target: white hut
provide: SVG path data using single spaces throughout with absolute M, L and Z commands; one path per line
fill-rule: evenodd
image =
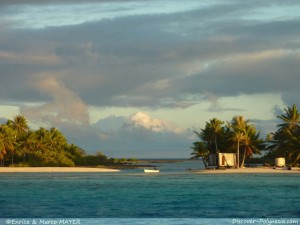
M 236 154 L 234 153 L 219 153 L 218 156 L 218 165 L 221 167 L 235 167 L 237 163 L 236 160 Z
M 276 158 L 275 161 L 275 166 L 278 167 L 285 167 L 285 158 L 281 157 L 280 158 Z
M 209 154 L 209 166 L 212 167 L 236 167 L 237 164 L 236 155 L 235 153 L 220 153 L 216 154 Z

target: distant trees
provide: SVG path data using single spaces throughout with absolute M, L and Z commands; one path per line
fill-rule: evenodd
M 4 124 L 0 126 L 0 155 L 1 165 L 4 165 L 5 161 L 7 155 L 13 155 L 14 153 L 16 144 L 15 143 L 15 135 L 13 131 L 8 125 Z
M 13 165 L 15 164 L 25 166 L 74 166 L 74 155 L 71 156 L 70 151 L 74 151 L 75 146 L 68 143 L 67 140 L 62 133 L 55 128 L 48 130 L 44 128 L 40 128 L 37 130 L 31 130 L 28 125 L 26 118 L 21 115 L 16 115 L 13 120 L 9 120 L 4 124 L 0 125 L 0 166 L 9 165 Z
M 125 159 L 107 158 L 103 153 L 98 152 L 94 155 L 87 155 L 84 150 L 73 144 L 68 143 L 66 137 L 55 127 L 48 129 L 41 127 L 36 130 L 31 130 L 28 125 L 26 118 L 21 115 L 17 115 L 11 120 L 7 120 L 5 124 L 0 124 L 0 166 L 10 165 L 19 166 L 87 166 L 110 165 L 129 163 L 136 161 L 133 159 Z

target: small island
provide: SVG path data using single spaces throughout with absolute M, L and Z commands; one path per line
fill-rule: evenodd
M 29 128 L 26 118 L 22 115 L 17 115 L 12 120 L 8 120 L 4 123 L 0 125 L 0 172 L 117 172 L 122 167 L 132 168 L 139 160 L 132 158 L 129 159 L 125 158 L 109 158 L 100 151 L 92 155 L 87 153 L 82 149 L 74 144 L 68 142 L 64 134 L 54 127 L 48 129 L 41 127 L 37 130 L 33 130 Z
M 276 116 L 283 122 L 277 125 L 278 129 L 274 133 L 269 133 L 265 139 L 260 137 L 260 133 L 256 128 L 255 124 L 251 123 L 242 116 L 235 116 L 231 121 L 225 122 L 218 119 L 214 118 L 207 122 L 205 128 L 194 132 L 198 136 L 200 141 L 194 142 L 192 147 L 191 159 L 202 159 L 204 165 L 207 170 L 213 169 L 217 169 L 223 173 L 229 173 L 227 168 L 232 168 L 231 173 L 235 173 L 239 172 L 244 173 L 246 172 L 251 173 L 255 172 L 268 173 L 278 172 L 282 173 L 293 170 L 299 173 L 300 157 L 300 114 L 296 105 L 284 109 L 284 114 Z M 210 173 L 217 173 L 217 171 L 210 171 Z M 256 168 L 248 168 L 250 167 L 258 167 Z M 262 155 L 261 158 L 257 156 Z

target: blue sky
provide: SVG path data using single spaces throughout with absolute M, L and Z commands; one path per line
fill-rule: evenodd
M 226 121 L 237 115 L 243 115 L 252 121 L 264 135 L 276 129 L 276 116 L 284 108 L 296 103 L 300 108 L 300 75 L 300 15 L 300 1 L 287 0 L 254 1 L 221 0 L 207 1 L 135 0 L 89 0 L 85 1 L 73 0 L 48 1 L 28 0 L 2 0 L 0 4 L 0 117 L 10 119 L 17 114 L 24 114 L 32 128 L 55 126 L 64 132 L 70 141 L 82 147 L 89 153 L 100 151 L 111 157 L 170 157 L 189 157 L 190 147 L 196 138 L 193 134 L 194 129 L 200 130 L 208 120 L 215 117 Z

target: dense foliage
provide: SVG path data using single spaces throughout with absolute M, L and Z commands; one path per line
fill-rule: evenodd
M 264 151 L 267 151 L 265 155 L 261 158 L 264 162 L 269 162 L 273 164 L 275 158 L 280 157 L 286 158 L 288 164 L 295 166 L 300 164 L 300 114 L 295 104 L 291 107 L 287 107 L 284 111 L 286 113 L 277 117 L 283 122 L 278 125 L 278 129 L 276 132 L 268 134 L 267 138 L 265 139 L 260 138 L 260 133 L 255 129 L 257 128 L 242 116 L 235 116 L 231 121 L 226 123 L 218 119 L 214 118 L 207 122 L 205 128 L 194 132 L 199 137 L 200 141 L 193 143 L 193 150 L 191 159 L 202 159 L 205 166 L 208 167 L 208 155 L 211 153 L 236 153 L 237 157 L 238 167 L 243 167 L 246 159 L 250 159 L 254 154 L 259 155 Z M 263 162 L 260 160 L 250 160 L 253 161 L 258 161 Z
M 278 125 L 278 131 L 269 134 L 267 140 L 269 144 L 268 148 L 269 152 L 267 157 L 284 157 L 288 159 L 290 164 L 295 166 L 300 163 L 300 114 L 295 104 L 291 107 L 287 107 L 284 111 L 286 113 L 277 117 L 283 122 Z
M 195 131 L 195 132 L 201 141 L 194 143 L 192 148 L 193 150 L 192 155 L 193 155 L 192 159 L 202 158 L 203 162 L 206 167 L 208 166 L 208 154 L 213 153 L 228 152 L 226 153 L 234 152 L 237 154 L 238 164 L 238 168 L 239 166 L 243 167 L 247 157 L 250 157 L 254 154 L 261 154 L 261 150 L 264 150 L 264 146 L 263 141 L 259 136 L 259 132 L 257 132 L 255 126 L 244 120 L 243 116 L 235 116 L 232 121 L 226 123 L 218 119 L 214 118 L 207 122 L 205 128 L 200 131 L 201 132 Z M 241 164 L 238 162 L 241 161 Z
M 98 152 L 94 155 L 86 155 L 85 151 L 73 144 L 70 144 L 62 133 L 57 128 L 46 129 L 41 127 L 37 130 L 31 130 L 29 127 L 25 117 L 21 115 L 17 115 L 12 120 L 8 120 L 5 124 L 0 124 L 0 166 L 8 166 L 6 165 L 15 166 L 88 166 L 109 165 L 118 164 L 126 162 L 134 162 L 134 160 L 107 158 L 103 153 Z

